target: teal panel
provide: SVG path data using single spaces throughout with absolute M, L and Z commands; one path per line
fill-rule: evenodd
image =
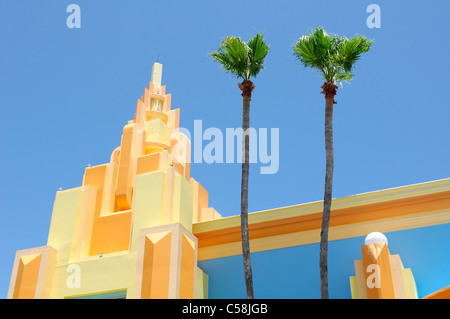
M 67 299 L 119 299 L 126 298 L 126 290 L 123 290 L 119 291 L 104 293 L 89 295 L 77 297 L 69 298 Z
M 319 259 L 319 244 L 306 245 L 260 252 L 251 254 L 251 258 L 253 273 L 255 298 L 320 298 Z M 419 298 L 423 297 L 450 284 L 450 224 L 441 225 L 384 233 L 388 239 L 390 254 L 399 254 L 405 268 L 411 268 L 416 282 Z M 364 243 L 364 237 L 358 237 L 343 240 L 331 241 L 329 245 L 328 265 L 330 298 L 351 299 L 349 277 L 355 275 L 354 260 L 361 259 L 361 247 Z M 242 255 L 201 261 L 199 265 L 209 277 L 208 297 L 212 299 L 231 298 L 245 298 L 245 290 Z

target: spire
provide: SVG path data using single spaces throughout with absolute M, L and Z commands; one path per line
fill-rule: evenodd
M 159 87 L 161 86 L 162 76 L 162 64 L 154 62 L 152 69 L 151 80 L 151 81 L 155 87 Z

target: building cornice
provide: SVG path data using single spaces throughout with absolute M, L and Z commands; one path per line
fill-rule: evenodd
M 378 231 L 387 232 L 450 223 L 450 179 L 443 179 L 430 182 L 398 187 L 333 199 L 330 225 L 329 240 L 336 240 L 363 236 L 372 231 Z M 322 209 L 322 201 L 303 204 L 250 213 L 249 222 L 251 249 L 254 252 L 316 243 L 320 241 L 320 233 Z M 223 257 L 240 254 L 241 250 L 240 235 L 240 215 L 194 223 L 193 232 L 199 241 L 199 260 Z

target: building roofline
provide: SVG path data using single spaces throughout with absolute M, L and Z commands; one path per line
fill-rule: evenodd
M 329 240 L 333 240 L 364 236 L 371 231 L 394 231 L 441 224 L 450 222 L 450 178 L 386 189 L 333 199 L 330 226 Z M 323 207 L 323 201 L 312 202 L 249 213 L 249 226 L 252 251 L 260 251 L 316 243 L 320 241 L 321 216 Z M 240 236 L 240 216 L 237 215 L 193 224 L 193 233 L 199 240 L 199 260 L 216 258 L 239 254 L 241 249 Z

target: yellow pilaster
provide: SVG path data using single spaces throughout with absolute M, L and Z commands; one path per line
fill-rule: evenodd
M 198 284 L 197 281 L 197 239 L 184 227 L 179 223 L 165 225 L 141 229 L 139 236 L 139 243 L 137 261 L 135 291 L 134 298 L 167 298 L 171 299 L 182 298 L 194 298 Z
M 391 255 L 388 248 L 386 238 L 382 234 L 374 232 L 370 234 L 366 239 L 373 234 L 382 240 L 367 243 L 361 247 L 362 255 L 362 260 L 355 260 L 355 276 L 350 277 L 351 294 L 353 299 L 417 299 L 417 292 L 414 279 L 410 269 L 405 269 L 399 255 Z
M 51 292 L 54 270 L 56 259 L 56 251 L 53 247 L 46 246 L 17 251 L 14 263 L 8 295 L 8 299 L 46 299 L 51 297 Z
M 190 142 L 184 134 L 175 134 L 179 127 L 179 109 L 171 110 L 171 95 L 166 93 L 166 87 L 161 85 L 162 64 L 155 63 L 152 72 L 152 80 L 137 103 L 134 119 L 124 126 L 120 146 L 113 150 L 108 163 L 86 168 L 81 187 L 57 192 L 54 204 L 47 246 L 17 252 L 8 298 L 80 298 L 121 293 L 126 291 L 126 298 L 195 298 L 198 286 L 201 299 L 207 297 L 207 276 L 197 266 L 198 239 L 192 235 L 192 223 L 201 219 L 203 209 L 208 209 L 207 192 L 199 183 L 190 181 Z

